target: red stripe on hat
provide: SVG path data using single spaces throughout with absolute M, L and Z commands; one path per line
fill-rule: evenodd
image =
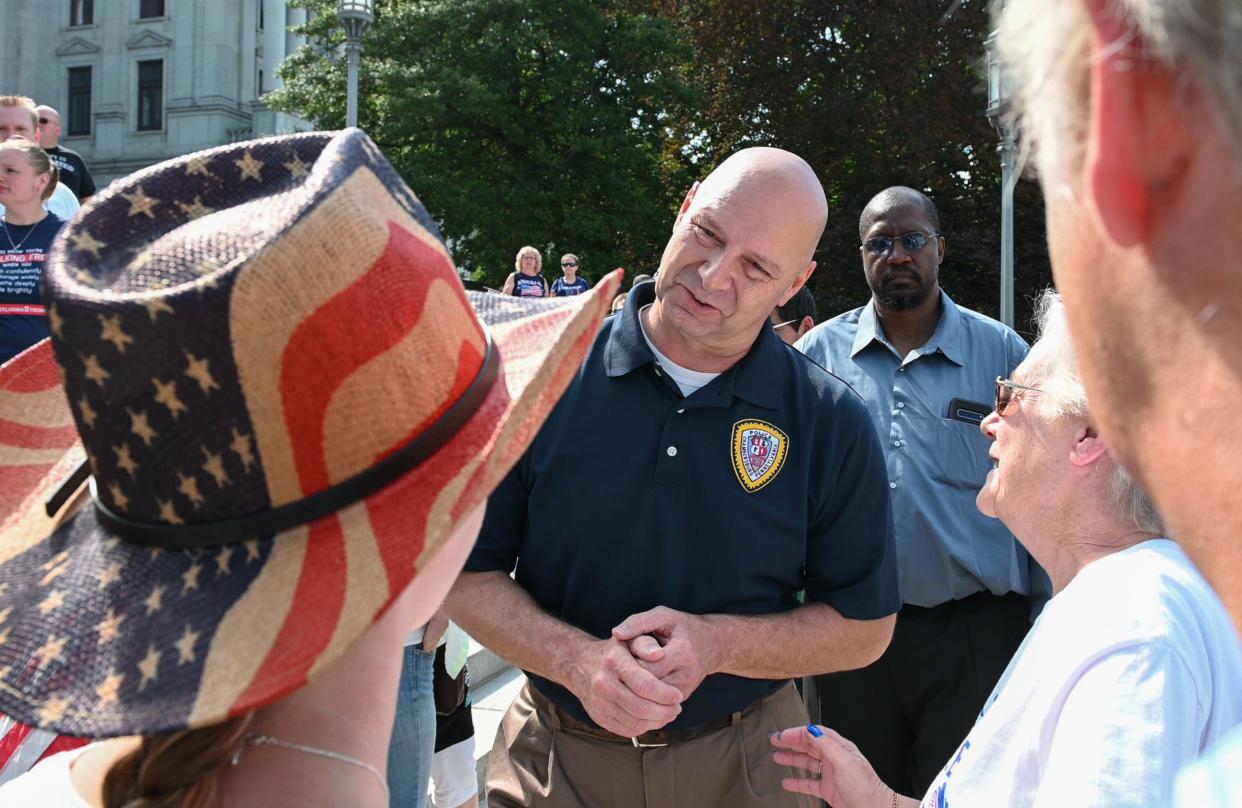
M 306 541 L 307 547 L 296 590 L 284 623 L 266 657 L 248 686 L 235 703 L 250 705 L 250 709 L 267 703 L 277 696 L 305 683 L 310 669 L 328 645 L 333 635 L 344 604 L 348 562 L 344 547 L 343 531 L 339 520 L 334 516 L 311 524 Z
M 27 350 L 22 356 L 22 370 L 3 380 L 3 389 L 14 393 L 30 393 L 41 392 L 59 386 L 61 381 L 50 342 L 46 342 Z
M 0 523 L 0 527 L 18 519 L 26 512 L 20 506 L 39 486 L 42 481 L 55 468 L 53 463 L 21 466 L 7 466 L 0 469 Z
M 74 425 L 52 428 L 26 425 L 0 418 L 0 446 L 8 446 L 31 449 L 58 448 L 69 449 L 78 439 L 78 433 Z
M 408 498 L 375 497 L 368 504 L 368 515 L 380 554 L 388 574 L 389 592 L 398 593 L 409 580 L 409 573 L 414 570 L 414 562 L 422 552 L 426 537 L 422 529 L 411 529 L 412 525 L 424 526 L 429 509 L 440 491 L 441 486 L 460 470 L 465 459 L 454 457 L 446 461 L 443 449 L 423 464 L 422 471 L 428 476 L 416 495 Z M 459 357 L 457 375 L 448 398 L 452 402 L 460 397 L 473 380 L 484 357 L 467 342 L 462 347 Z M 398 445 L 404 445 L 426 429 L 438 414 L 416 426 Z M 479 447 L 471 447 L 472 455 Z
M 327 408 L 337 388 L 361 366 L 396 345 L 420 320 L 433 277 L 411 282 L 408 272 L 430 273 L 453 284 L 459 283 L 447 258 L 397 224 L 390 222 L 388 245 L 369 271 L 310 315 L 293 333 L 282 357 L 281 391 L 285 417 L 303 493 L 314 493 L 331 485 L 325 461 L 323 425 Z M 368 319 L 368 328 L 357 328 L 360 314 Z

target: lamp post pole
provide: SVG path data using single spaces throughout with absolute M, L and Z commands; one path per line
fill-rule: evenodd
M 374 19 L 374 0 L 338 0 L 338 18 L 345 31 L 348 69 L 346 109 L 346 127 L 357 127 L 357 99 L 360 62 L 362 50 L 362 39 Z
M 1014 319 L 1014 246 L 1013 199 L 1017 178 L 1014 171 L 1014 161 L 1016 149 L 1016 137 L 1004 117 L 1009 94 L 1009 86 L 996 50 L 996 33 L 992 32 L 986 41 L 989 99 L 987 115 L 1000 139 L 998 148 L 1001 165 L 1001 242 L 999 319 L 1006 325 L 1012 328 Z

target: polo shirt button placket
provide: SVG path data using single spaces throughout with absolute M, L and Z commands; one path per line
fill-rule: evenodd
M 678 450 L 676 446 L 669 446 L 666 450 L 667 455 L 670 457 L 674 457 L 678 454 Z

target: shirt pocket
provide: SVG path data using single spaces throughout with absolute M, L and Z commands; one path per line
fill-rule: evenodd
M 988 454 L 992 441 L 983 434 L 979 427 L 950 419 L 929 417 L 920 419 L 920 426 L 930 431 L 928 444 L 934 453 L 929 463 L 929 473 L 935 481 L 952 486 L 974 490 L 981 488 L 991 466 L 991 461 Z

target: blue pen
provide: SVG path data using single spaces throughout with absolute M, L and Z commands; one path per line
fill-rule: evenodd
M 823 733 L 818 726 L 812 723 L 813 724 L 808 724 L 807 729 L 810 734 L 814 737 L 818 738 L 823 736 Z

